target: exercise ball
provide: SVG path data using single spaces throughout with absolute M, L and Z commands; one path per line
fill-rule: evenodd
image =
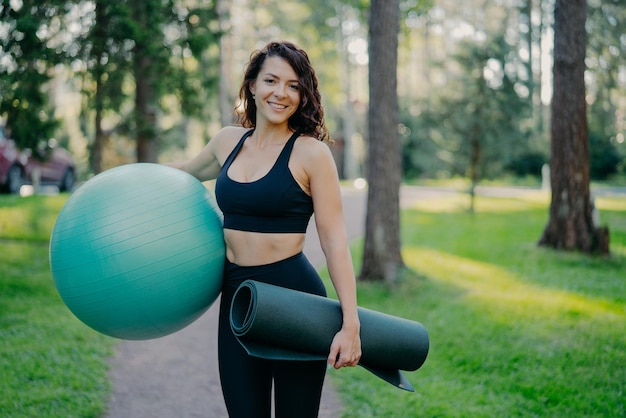
M 49 253 L 51 271 L 55 285 L 63 301 L 76 317 L 95 330 L 113 337 L 130 340 L 143 340 L 161 337 L 180 330 L 201 316 L 218 297 L 221 287 L 225 248 L 222 226 L 222 217 L 213 197 L 201 182 L 185 172 L 163 165 L 147 163 L 135 163 L 117 167 L 96 175 L 81 186 L 70 196 L 58 215 L 51 234 Z

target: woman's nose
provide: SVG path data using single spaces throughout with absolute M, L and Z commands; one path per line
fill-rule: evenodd
M 286 90 L 287 86 L 282 84 L 278 84 L 275 89 L 274 91 L 274 95 L 277 97 L 285 97 L 286 93 Z

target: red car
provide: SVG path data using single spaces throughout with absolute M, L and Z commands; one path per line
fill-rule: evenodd
M 21 186 L 25 184 L 33 184 L 33 175 L 39 171 L 41 185 L 56 185 L 60 191 L 69 191 L 74 187 L 76 176 L 76 166 L 75 161 L 71 153 L 57 144 L 55 140 L 51 139 L 45 148 L 39 151 L 45 155 L 40 159 L 33 157 L 31 150 L 19 150 L 14 141 L 5 137 L 0 129 L 0 188 L 3 192 L 14 193 L 19 193 Z

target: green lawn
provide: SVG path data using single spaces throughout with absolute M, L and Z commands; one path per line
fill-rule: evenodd
M 346 406 L 343 417 L 625 417 L 626 361 L 626 199 L 603 199 L 598 202 L 603 223 L 610 225 L 613 255 L 609 258 L 596 258 L 541 249 L 535 246 L 547 219 L 547 197 L 533 196 L 523 199 L 478 199 L 477 214 L 464 213 L 465 202 L 463 197 L 425 201 L 402 214 L 403 257 L 410 270 L 403 281 L 392 289 L 370 283 L 359 283 L 359 305 L 422 322 L 430 332 L 431 350 L 422 369 L 406 374 L 417 390 L 414 394 L 399 390 L 361 369 L 333 371 L 332 376 Z M 355 260 L 359 260 L 360 243 L 354 248 Z
M 475 215 L 465 213 L 466 197 L 422 201 L 402 214 L 403 256 L 409 269 L 402 282 L 393 288 L 371 283 L 359 283 L 359 305 L 419 321 L 430 331 L 431 350 L 423 368 L 406 374 L 416 389 L 415 393 L 401 391 L 359 368 L 330 371 L 346 407 L 343 417 L 625 417 L 626 355 L 626 199 L 600 199 L 601 218 L 611 229 L 611 258 L 597 258 L 536 248 L 536 243 L 547 219 L 547 198 L 542 195 L 513 199 L 478 198 Z M 48 266 L 48 240 L 54 219 L 68 196 L 0 197 L 0 417 L 98 417 L 103 410 L 110 388 L 107 379 L 107 362 L 116 341 L 88 329 L 67 310 L 54 288 Z M 354 243 L 354 260 L 360 261 L 360 243 Z
M 0 417 L 98 417 L 103 409 L 110 389 L 107 379 L 107 359 L 111 353 L 112 340 L 91 330 L 75 318 L 63 304 L 54 287 L 49 268 L 48 257 L 48 241 L 53 223 L 67 196 L 63 195 L 54 197 L 33 197 L 22 199 L 12 196 L 0 196 Z

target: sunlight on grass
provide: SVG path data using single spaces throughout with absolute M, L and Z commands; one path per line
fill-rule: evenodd
M 439 197 L 435 199 L 422 199 L 414 201 L 410 206 L 410 208 L 420 210 L 425 212 L 442 213 L 452 213 L 462 211 L 468 207 L 469 199 L 467 196 L 460 194 L 455 194 L 455 195 Z
M 545 208 L 549 201 L 549 197 L 545 192 L 537 190 L 521 191 L 524 197 L 507 199 L 480 196 L 475 199 L 475 208 L 476 212 L 491 213 L 495 212 L 502 213 L 516 211 L 522 211 L 532 209 Z M 453 195 L 427 199 L 422 199 L 412 202 L 410 208 L 425 212 L 436 213 L 451 213 L 467 211 L 470 205 L 470 195 L 458 193 Z
M 481 212 L 495 212 L 502 213 L 514 211 L 522 211 L 531 209 L 544 208 L 549 202 L 550 198 L 544 191 L 533 190 L 520 192 L 524 195 L 519 198 L 507 199 L 487 197 L 483 197 L 477 200 L 476 205 L 476 211 Z
M 615 244 L 611 244 L 611 248 L 610 246 L 611 252 L 615 255 L 617 255 L 626 256 L 626 246 L 619 245 L 614 243 Z
M 508 198 L 504 199 L 499 197 L 477 196 L 475 203 L 477 212 L 502 212 L 519 211 L 531 209 L 548 208 L 550 203 L 550 195 L 548 191 L 537 189 L 519 189 L 517 197 Z M 470 200 L 470 196 L 466 193 L 458 193 L 452 195 L 414 201 L 409 207 L 426 212 L 448 213 L 465 211 L 469 208 Z M 618 211 L 626 211 L 626 199 L 614 197 L 600 197 L 595 200 L 596 207 L 601 211 L 605 210 Z
M 626 211 L 626 199 L 622 198 L 601 197 L 596 199 L 595 203 L 597 208 L 601 210 Z
M 0 208 L 0 237 L 10 239 L 47 241 L 49 238 L 49 232 L 54 224 L 57 214 L 67 200 L 69 196 L 68 194 L 60 194 L 55 196 L 32 196 L 25 198 L 14 196 L 10 196 L 2 201 Z
M 402 252 L 410 267 L 434 280 L 451 284 L 465 290 L 467 298 L 475 300 L 477 305 L 495 315 L 509 314 L 521 315 L 531 318 L 547 318 L 557 316 L 584 316 L 594 319 L 624 321 L 626 316 L 622 306 L 601 299 L 585 297 L 568 292 L 539 287 L 528 282 L 502 268 L 486 263 L 460 257 L 432 249 L 411 247 Z

